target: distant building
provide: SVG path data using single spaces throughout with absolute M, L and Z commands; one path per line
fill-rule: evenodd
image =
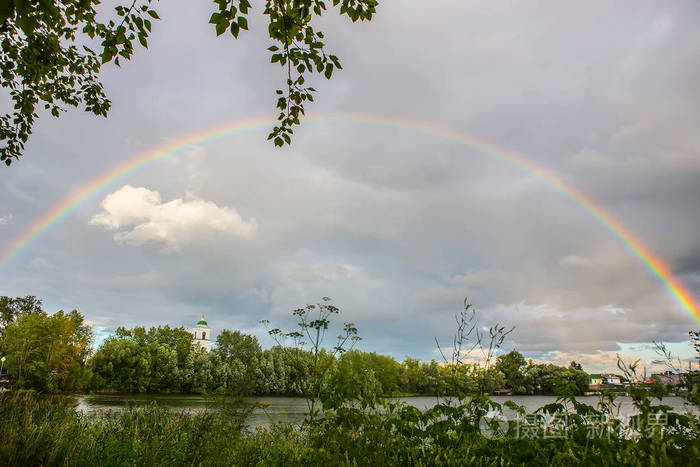
M 613 374 L 602 374 L 603 382 L 603 384 L 612 385 L 619 385 L 621 384 L 621 380 L 620 376 Z
M 622 385 L 620 376 L 613 374 L 590 374 L 589 377 L 589 389 L 592 390 L 609 389 L 613 389 L 621 387 Z
M 207 323 L 204 318 L 204 314 L 203 313 L 201 319 L 193 329 L 193 341 L 199 345 L 203 349 L 210 352 L 211 346 L 211 331 Z
M 603 378 L 601 374 L 593 374 L 589 375 L 589 385 L 590 389 L 597 389 L 603 382 Z

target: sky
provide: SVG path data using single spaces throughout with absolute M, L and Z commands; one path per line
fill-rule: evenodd
M 408 121 L 479 139 L 520 156 L 585 194 L 631 231 L 700 300 L 700 106 L 700 8 L 696 1 L 592 1 L 576 5 L 555 1 L 393 1 L 382 2 L 373 21 L 357 25 L 331 11 L 317 24 L 327 35 L 327 49 L 340 57 L 344 69 L 330 79 L 312 78 L 317 94 L 291 146 L 280 149 L 266 141 L 268 126 L 192 145 L 105 186 L 0 268 L 0 295 L 41 297 L 47 311 L 79 309 L 101 340 L 118 326 L 194 325 L 203 313 L 215 334 L 225 327 L 255 334 L 266 347 L 272 344 L 259 320 L 291 330 L 292 310 L 328 295 L 341 311 L 335 322 L 354 321 L 362 338 L 359 349 L 424 360 L 439 359 L 435 338 L 448 348 L 465 296 L 476 309 L 480 326 L 515 326 L 502 351 L 516 348 L 528 358 L 562 364 L 577 359 L 588 371 L 614 370 L 617 354 L 653 367 L 653 341 L 665 341 L 685 359 L 695 356 L 687 344 L 688 331 L 699 326 L 636 256 L 581 208 L 530 173 L 468 145 L 407 128 L 342 120 L 351 115 Z M 271 44 L 259 1 L 254 3 L 249 30 L 235 40 L 228 33 L 218 38 L 208 20 L 214 4 L 176 0 L 160 3 L 148 50 L 138 49 L 131 61 L 103 67 L 102 79 L 113 106 L 107 120 L 73 109 L 57 119 L 42 115 L 22 158 L 0 172 L 0 248 L 5 248 L 57 203 L 115 167 L 154 148 L 224 124 L 276 117 L 274 92 L 286 79 L 265 49 Z

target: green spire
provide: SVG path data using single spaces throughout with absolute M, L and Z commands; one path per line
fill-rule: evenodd
M 201 319 L 197 324 L 197 325 L 201 325 L 208 326 L 207 322 L 204 319 L 204 315 L 203 313 Z

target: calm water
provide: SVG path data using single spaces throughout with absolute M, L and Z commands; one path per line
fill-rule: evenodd
M 206 409 L 212 403 L 201 396 L 193 395 L 89 395 L 78 397 L 78 409 L 87 413 L 114 410 L 120 410 L 128 406 L 137 405 L 145 405 L 155 402 L 172 410 L 201 411 Z M 246 399 L 251 403 L 259 403 L 265 405 L 254 410 L 248 421 L 250 426 L 267 426 L 272 422 L 282 421 L 289 422 L 301 422 L 306 414 L 307 408 L 306 402 L 303 398 L 293 397 L 256 397 Z M 502 404 L 506 401 L 510 400 L 525 407 L 528 412 L 533 412 L 537 409 L 556 400 L 555 396 L 492 396 L 492 400 Z M 436 397 L 420 396 L 418 397 L 407 397 L 399 399 L 422 410 L 436 405 Z M 617 400 L 620 417 L 627 417 L 634 414 L 635 410 L 629 397 L 621 397 Z M 684 403 L 684 399 L 677 397 L 669 397 L 663 399 L 663 404 L 671 406 L 678 412 L 685 412 L 688 408 Z M 599 397 L 593 396 L 580 396 L 577 400 L 589 405 L 596 406 Z M 508 417 L 515 416 L 508 409 L 503 412 Z

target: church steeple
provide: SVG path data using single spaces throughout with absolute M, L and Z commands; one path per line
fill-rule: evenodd
M 202 314 L 201 319 L 196 325 L 193 330 L 194 341 L 202 348 L 209 351 L 211 346 L 211 331 L 208 324 L 205 320 L 204 314 Z

